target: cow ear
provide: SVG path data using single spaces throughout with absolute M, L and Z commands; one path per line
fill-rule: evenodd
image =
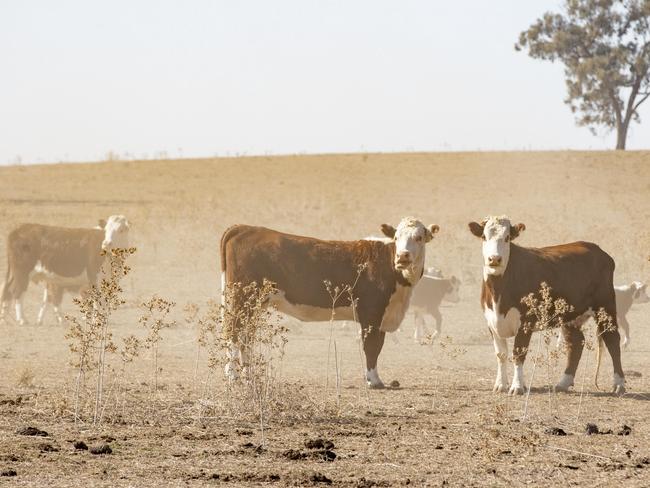
M 102 219 L 99 219 L 98 224 L 98 226 L 102 229 L 104 229 L 106 226 L 106 220 Z
M 381 226 L 381 230 L 384 235 L 390 238 L 394 238 L 396 231 L 396 229 L 392 226 L 388 224 L 382 224 Z
M 468 225 L 470 232 L 475 236 L 482 239 L 484 230 L 485 223 L 470 222 Z
M 430 242 L 433 238 L 435 234 L 439 232 L 439 230 L 440 230 L 438 225 L 432 224 L 426 230 L 425 236 L 425 240 L 426 242 Z
M 526 229 L 525 224 L 521 223 L 519 223 L 514 226 L 511 226 L 510 231 L 510 240 L 513 240 L 519 236 L 521 232 L 522 232 Z

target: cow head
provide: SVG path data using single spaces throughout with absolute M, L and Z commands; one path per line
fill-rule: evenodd
M 427 228 L 418 220 L 412 217 L 407 217 L 402 219 L 397 228 L 387 224 L 382 224 L 381 229 L 384 235 L 390 238 L 395 244 L 394 268 L 404 276 L 411 284 L 415 284 L 420 278 L 423 272 L 425 255 L 425 244 L 431 241 L 433 237 L 439 230 L 438 225 L 431 225 Z
M 455 276 L 451 276 L 449 280 L 449 290 L 445 293 L 444 298 L 447 302 L 456 303 L 460 302 L 459 288 L 461 283 L 459 279 Z
M 647 284 L 636 281 L 631 284 L 634 290 L 633 297 L 633 303 L 639 304 L 642 303 L 646 303 L 650 302 L 650 298 L 646 293 Z
M 129 241 L 128 236 L 130 225 L 127 219 L 124 215 L 111 215 L 107 221 L 100 220 L 99 225 L 104 229 L 104 239 L 102 243 L 102 249 L 107 250 L 114 248 L 129 248 Z
M 504 216 L 495 217 L 495 215 L 487 218 L 480 223 L 474 222 L 469 223 L 470 232 L 477 237 L 482 238 L 482 249 L 484 264 L 484 279 L 488 276 L 500 276 L 505 272 L 510 256 L 510 243 L 526 228 L 523 223 L 512 225 L 509 219 Z

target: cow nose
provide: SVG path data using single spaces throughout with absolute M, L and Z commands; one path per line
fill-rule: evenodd
M 500 265 L 502 261 L 502 257 L 497 255 L 493 255 L 488 258 L 488 264 L 491 266 L 496 266 Z
M 410 252 L 408 251 L 403 251 L 397 256 L 399 257 L 399 261 L 409 261 L 410 259 Z

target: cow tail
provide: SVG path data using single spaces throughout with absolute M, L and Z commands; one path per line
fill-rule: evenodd
M 597 351 L 596 368 L 595 373 L 594 382 L 596 389 L 600 391 L 598 383 L 599 370 L 601 364 L 604 342 L 601 336 L 598 334 L 598 346 Z

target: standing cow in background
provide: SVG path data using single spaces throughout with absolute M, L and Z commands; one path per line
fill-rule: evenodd
M 427 273 L 422 278 L 414 289 L 411 299 L 411 303 L 410 307 L 414 314 L 415 327 L 414 338 L 417 342 L 423 343 L 427 335 L 424 316 L 429 315 L 433 317 L 435 321 L 435 327 L 432 339 L 441 334 L 442 315 L 439 308 L 443 300 L 453 303 L 457 303 L 460 301 L 459 292 L 460 280 L 454 276 L 447 278 L 440 276 L 432 276 Z
M 474 222 L 468 223 L 471 233 L 482 240 L 483 276 L 481 303 L 493 340 L 498 362 L 497 374 L 494 391 L 506 391 L 508 387 L 505 366 L 508 355 L 506 338 L 514 337 L 513 357 L 515 365 L 514 378 L 509 390 L 509 394 L 524 394 L 523 366 L 533 330 L 521 322 L 527 311 L 521 299 L 531 293 L 537 293 L 542 282 L 546 282 L 556 296 L 564 298 L 575 309 L 565 315 L 562 330 L 568 346 L 567 365 L 563 376 L 555 387 L 557 391 L 565 391 L 574 384 L 574 379 L 584 344 L 584 336 L 579 326 L 601 308 L 610 316 L 614 327 L 608 327 L 602 323 L 597 324 L 598 333 L 602 338 L 612 358 L 613 364 L 613 391 L 618 394 L 625 393 L 625 383 L 620 354 L 620 338 L 616 321 L 616 303 L 613 282 L 614 260 L 594 243 L 580 242 L 541 248 L 523 248 L 511 242 L 526 228 L 523 224 L 512 225 L 506 216 L 487 218 L 480 223 Z
M 15 302 L 16 322 L 21 325 L 26 323 L 22 309 L 22 301 L 30 280 L 43 283 L 45 287 L 42 306 L 38 316 L 38 323 L 42 323 L 47 304 L 52 303 L 57 319 L 61 323 L 62 317 L 59 309 L 64 291 L 77 291 L 97 283 L 104 259 L 100 251 L 115 248 L 128 248 L 129 221 L 122 215 L 112 215 L 105 221 L 100 221 L 100 228 L 71 228 L 34 224 L 22 224 L 10 232 L 7 239 L 7 274 L 2 290 L 0 310 L 0 318 L 4 317 L 6 309 L 11 301 Z
M 623 346 L 627 347 L 630 342 L 629 322 L 627 320 L 626 316 L 633 304 L 640 304 L 650 302 L 650 298 L 646 293 L 647 284 L 636 281 L 628 285 L 615 286 L 616 300 L 616 307 L 619 327 L 623 330 Z
M 423 274 L 425 255 L 425 246 L 439 230 L 437 225 L 426 227 L 418 220 L 408 216 L 400 222 L 397 228 L 384 224 L 381 229 L 387 239 L 368 239 L 353 241 L 328 241 L 282 233 L 267 228 L 237 225 L 225 230 L 221 243 L 222 294 L 232 284 L 239 283 L 245 286 L 251 283 L 263 284 L 264 279 L 273 282 L 276 291 L 265 305 L 274 307 L 279 311 L 303 321 L 330 321 L 332 301 L 323 281 L 329 281 L 335 286 L 354 285 L 353 294 L 357 302 L 354 313 L 349 296 L 342 296 L 336 307 L 336 320 L 358 320 L 361 325 L 366 363 L 366 380 L 371 388 L 380 388 L 384 386 L 377 372 L 377 358 L 383 346 L 386 332 L 394 332 L 399 326 L 407 310 L 412 290 Z M 236 335 L 237 323 L 227 326 L 236 333 L 232 338 L 230 358 L 225 371 L 231 378 L 236 376 L 238 368 L 245 365 L 247 351 L 242 351 Z M 227 306 L 232 308 L 236 314 L 243 298 L 235 296 Z M 358 274 L 359 266 L 366 267 Z

